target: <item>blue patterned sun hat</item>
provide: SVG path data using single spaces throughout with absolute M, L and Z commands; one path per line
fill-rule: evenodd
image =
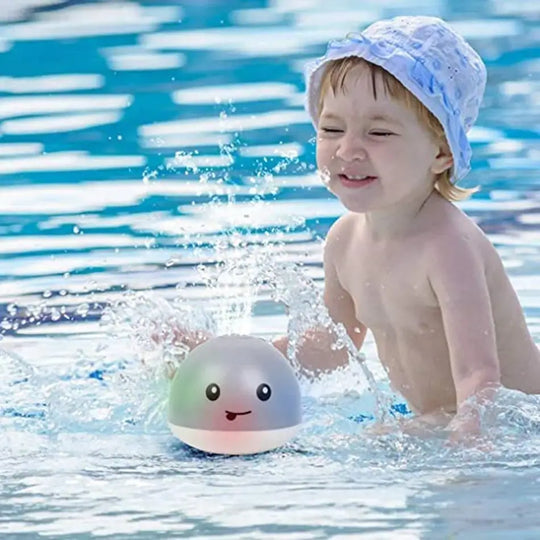
M 360 57 L 383 68 L 399 80 L 439 121 L 443 128 L 454 159 L 453 182 L 461 179 L 470 171 L 471 148 L 466 134 L 477 118 L 486 83 L 486 68 L 481 58 L 471 46 L 446 23 L 439 18 L 419 16 L 403 16 L 380 21 L 371 25 L 361 33 L 349 34 L 346 39 L 331 41 L 324 56 L 308 64 L 306 70 L 307 103 L 306 107 L 315 127 L 318 120 L 318 105 L 321 81 L 325 65 L 330 61 L 352 56 Z

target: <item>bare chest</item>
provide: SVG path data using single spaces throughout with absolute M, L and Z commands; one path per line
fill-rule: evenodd
M 433 319 L 434 311 L 438 313 L 438 303 L 429 283 L 423 254 L 420 249 L 391 247 L 384 249 L 364 249 L 360 246 L 359 250 L 345 254 L 338 268 L 340 282 L 353 298 L 357 318 L 371 329 L 392 327 L 412 329 L 419 326 L 426 327 Z

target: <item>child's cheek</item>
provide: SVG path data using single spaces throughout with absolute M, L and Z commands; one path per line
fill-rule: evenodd
M 325 148 L 325 141 L 317 136 L 316 147 L 316 158 L 317 168 L 321 168 L 327 164 L 326 154 L 327 152 Z

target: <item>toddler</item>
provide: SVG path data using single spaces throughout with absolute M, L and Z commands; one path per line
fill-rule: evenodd
M 368 327 L 373 333 L 379 356 L 394 388 L 404 396 L 413 410 L 420 414 L 457 413 L 471 396 L 501 385 L 528 393 L 540 393 L 540 352 L 529 333 L 520 304 L 496 251 L 482 231 L 454 203 L 473 192 L 454 185 L 468 173 L 471 151 L 466 133 L 476 120 L 486 81 L 486 71 L 480 56 L 442 20 L 430 17 L 400 17 L 372 24 L 363 32 L 329 44 L 326 55 L 310 65 L 307 75 L 307 108 L 317 130 L 317 166 L 328 189 L 337 196 L 348 211 L 334 223 L 327 236 L 324 253 L 325 286 L 324 299 L 332 319 L 343 324 L 355 344 L 360 347 Z M 331 357 L 317 359 L 322 369 Z

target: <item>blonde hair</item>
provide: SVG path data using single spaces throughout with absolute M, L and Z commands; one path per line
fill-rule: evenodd
M 338 89 L 343 90 L 346 77 L 350 70 L 356 66 L 363 65 L 368 67 L 371 75 L 373 94 L 376 100 L 376 77 L 380 75 L 386 92 L 393 98 L 399 101 L 416 113 L 419 120 L 428 130 L 435 140 L 445 151 L 451 153 L 443 128 L 437 118 L 407 89 L 392 75 L 381 67 L 356 56 L 352 56 L 330 61 L 325 67 L 321 81 L 318 108 L 318 115 L 322 110 L 324 98 L 330 87 L 335 94 Z M 464 200 L 468 198 L 480 188 L 477 187 L 468 189 L 459 187 L 453 184 L 451 180 L 453 173 L 453 166 L 436 176 L 434 187 L 445 199 L 454 202 Z

